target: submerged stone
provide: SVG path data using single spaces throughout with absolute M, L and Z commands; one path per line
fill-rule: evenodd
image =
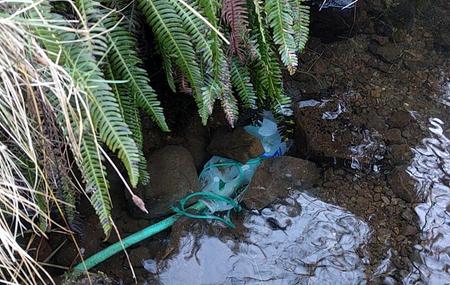
M 242 202 L 249 208 L 259 210 L 271 204 L 280 197 L 286 197 L 289 193 L 289 191 L 298 188 L 306 189 L 312 187 L 319 180 L 320 176 L 319 170 L 313 162 L 293 157 L 285 156 L 281 157 L 265 160 L 256 172 L 245 194 Z

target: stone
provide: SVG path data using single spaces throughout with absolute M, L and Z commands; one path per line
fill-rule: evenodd
M 65 276 L 60 280 L 56 281 L 56 284 L 61 284 L 84 285 L 88 284 L 97 285 L 111 285 L 118 284 L 120 283 L 110 277 L 109 277 L 104 273 L 99 271 L 96 273 L 88 273 L 89 275 L 88 277 L 85 271 L 81 274 L 65 274 Z
M 209 143 L 208 134 L 207 128 L 203 126 L 198 116 L 194 116 L 192 120 L 184 130 L 184 136 L 185 140 L 183 146 L 188 150 L 189 150 L 194 160 L 195 166 L 197 170 L 201 170 L 203 166 L 207 161 L 210 157 L 210 156 L 206 149 Z
M 36 254 L 32 257 L 37 261 L 41 262 L 45 261 L 52 253 L 53 251 L 50 245 L 48 240 L 44 237 L 38 237 L 34 239 L 32 243 L 31 248 L 35 248 L 37 250 L 33 253 Z
M 243 199 L 243 203 L 249 208 L 258 210 L 268 206 L 279 198 L 287 196 L 290 190 L 297 188 L 307 189 L 317 183 L 320 176 L 319 168 L 312 162 L 297 158 L 286 156 L 275 158 L 265 160 L 259 167 L 254 176 Z
M 391 117 L 388 118 L 388 124 L 389 124 L 391 128 L 397 128 L 401 129 L 406 127 L 410 124 L 411 120 L 411 116 L 408 112 L 404 111 L 398 111 L 394 113 L 393 113 Z
M 401 166 L 397 166 L 389 175 L 388 178 L 388 182 L 394 194 L 398 197 L 409 203 L 416 202 L 417 196 L 415 190 L 415 182 L 406 171 L 405 167 Z
M 145 214 L 134 206 L 132 211 L 133 215 L 142 218 L 156 218 L 167 215 L 171 213 L 170 207 L 178 201 L 191 193 L 198 191 L 200 187 L 194 161 L 189 151 L 185 148 L 181 146 L 166 146 L 156 151 L 149 156 L 148 161 L 148 169 L 150 176 L 150 184 L 138 187 L 137 192 L 139 196 L 143 199 L 149 213 Z
M 414 220 L 415 214 L 411 208 L 406 208 L 402 213 L 401 215 L 404 220 L 409 222 L 413 222 Z
M 379 133 L 387 128 L 386 123 L 383 117 L 378 116 L 375 112 L 371 111 L 370 110 L 368 116 L 367 114 L 366 124 L 368 128 L 371 128 L 377 130 Z
M 381 136 L 375 137 L 375 133 L 368 130 L 364 127 L 364 123 L 349 112 L 346 112 L 341 103 L 333 101 L 317 106 L 304 106 L 301 102 L 294 107 L 296 128 L 294 138 L 298 152 L 303 156 L 319 161 L 326 160 L 332 162 L 337 162 L 341 163 L 351 161 L 355 155 L 350 147 L 354 146 L 353 150 L 357 152 L 358 146 L 364 148 L 364 152 L 356 154 L 359 163 L 363 165 L 368 165 L 372 163 L 380 152 L 384 153 L 384 149 L 379 147 L 385 143 L 380 141 Z M 367 137 L 376 142 L 368 148 L 363 146 L 367 145 Z
M 402 145 L 391 145 L 390 148 L 390 154 L 394 165 L 402 165 L 408 163 L 412 156 L 412 154 L 409 146 L 405 144 L 400 144 Z
M 242 163 L 245 163 L 249 160 L 257 157 L 264 153 L 264 149 L 260 141 L 256 138 L 249 134 L 242 128 L 239 127 L 230 132 L 223 128 L 217 130 L 214 135 L 211 142 L 207 148 L 208 152 L 213 155 L 217 155 L 236 160 Z
M 393 63 L 398 61 L 401 55 L 402 51 L 403 50 L 396 45 L 394 44 L 388 44 L 381 46 L 373 42 L 371 42 L 368 47 L 368 48 L 371 53 L 379 58 L 383 61 L 387 63 Z
M 136 267 L 143 267 L 143 261 L 149 258 L 151 254 L 150 250 L 146 247 L 144 246 L 140 246 L 140 247 L 133 249 L 129 252 L 129 256 L 131 264 Z
M 414 226 L 410 225 L 406 225 L 403 230 L 404 231 L 402 231 L 405 236 L 414 236 L 418 233 L 418 229 Z
M 402 133 L 400 129 L 394 128 L 395 129 L 390 129 L 385 133 L 384 137 L 388 144 L 401 144 L 403 140 L 402 137 Z

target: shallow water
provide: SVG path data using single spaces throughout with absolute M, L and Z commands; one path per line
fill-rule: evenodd
M 414 284 L 418 281 L 422 284 L 450 284 L 450 139 L 445 135 L 444 130 L 449 125 L 438 118 L 431 118 L 429 121 L 429 137 L 423 139 L 421 145 L 413 149 L 414 157 L 411 164 L 408 169 L 408 173 L 417 181 L 416 186 L 417 193 L 423 198 L 423 203 L 420 203 L 414 208 L 419 218 L 420 234 L 421 242 L 414 247 L 418 257 L 413 262 L 411 273 L 403 282 L 407 284 Z M 445 98 L 450 94 L 448 90 Z
M 368 225 L 351 213 L 339 207 L 325 203 L 305 193 L 295 192 L 281 204 L 277 204 L 258 213 L 249 213 L 244 220 L 245 232 L 239 241 L 227 240 L 205 234 L 195 237 L 190 232 L 180 240 L 180 252 L 175 256 L 164 263 L 158 273 L 158 279 L 161 284 L 262 284 L 362 284 L 365 279 L 364 269 L 365 259 L 363 246 L 370 233 Z

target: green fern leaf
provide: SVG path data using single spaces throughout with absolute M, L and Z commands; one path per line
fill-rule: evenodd
M 79 166 L 83 174 L 86 184 L 86 192 L 91 193 L 90 197 L 90 201 L 93 206 L 102 226 L 104 232 L 108 237 L 112 227 L 110 218 L 111 212 L 111 200 L 109 194 L 109 185 L 106 179 L 106 170 L 102 162 L 103 158 L 95 146 L 94 135 L 85 132 L 81 138 L 81 153 L 82 161 L 80 166 Z
M 148 22 L 151 27 L 160 46 L 164 49 L 172 56 L 173 60 L 186 78 L 191 86 L 194 97 L 198 107 L 199 111 L 203 109 L 202 88 L 204 85 L 204 79 L 201 73 L 197 56 L 190 38 L 184 27 L 183 19 L 179 15 L 175 7 L 175 1 L 169 0 L 140 0 L 139 6 L 141 10 L 146 17 Z
M 241 65 L 236 58 L 233 58 L 231 65 L 231 80 L 233 85 L 236 89 L 237 92 L 245 107 L 253 109 L 257 108 L 256 107 L 256 99 L 257 101 L 256 93 L 254 89 L 253 85 L 250 80 L 250 74 L 246 66 Z
M 135 97 L 139 106 L 144 109 L 163 131 L 169 131 L 163 112 L 162 108 L 156 94 L 150 84 L 149 76 L 145 70 L 140 67 L 143 64 L 136 51 L 136 44 L 132 35 L 111 16 L 108 20 L 104 22 L 107 29 L 113 29 L 107 34 L 108 44 L 110 47 L 108 55 L 108 61 L 111 66 L 111 70 L 115 73 L 117 78 L 121 80 L 127 80 L 126 84 L 130 91 L 129 96 Z
M 150 178 L 147 169 L 147 163 L 142 151 L 143 145 L 142 129 L 141 120 L 138 108 L 133 96 L 127 91 L 126 84 L 115 83 L 119 80 L 114 77 L 114 73 L 111 69 L 111 65 L 108 65 L 106 74 L 111 83 L 112 90 L 116 97 L 123 118 L 130 129 L 132 133 L 134 140 L 138 146 L 139 150 L 139 183 L 143 185 L 148 184 Z
M 298 59 L 296 53 L 297 47 L 294 38 L 293 19 L 290 13 L 291 9 L 289 2 L 282 0 L 267 0 L 266 2 L 265 9 L 269 25 L 272 29 L 274 42 L 279 46 L 279 52 L 282 62 L 284 63 L 291 75 L 294 74 L 298 64 Z
M 292 9 L 292 14 L 294 26 L 293 25 L 295 43 L 299 52 L 303 51 L 306 45 L 309 35 L 309 6 L 302 4 L 303 0 L 290 0 L 291 5 Z

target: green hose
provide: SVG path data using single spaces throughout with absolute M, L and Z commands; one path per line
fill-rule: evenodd
M 198 215 L 192 214 L 185 210 L 185 206 L 188 200 L 194 197 L 201 196 L 214 200 L 229 202 L 233 207 L 235 209 L 239 211 L 240 209 L 239 205 L 233 199 L 229 198 L 225 195 L 232 195 L 232 193 L 226 193 L 222 196 L 217 194 L 205 192 L 196 192 L 181 200 L 179 208 L 171 208 L 177 213 L 155 224 L 149 226 L 127 237 L 121 241 L 117 242 L 88 258 L 74 267 L 74 271 L 87 271 L 124 249 L 129 247 L 160 232 L 165 230 L 173 225 L 180 217 L 185 216 L 193 218 L 210 219 L 215 219 L 221 221 L 230 227 L 234 227 L 233 223 L 230 220 L 230 211 L 228 212 L 227 219 L 225 219 L 212 215 Z M 200 175 L 200 178 L 207 168 L 225 166 L 242 166 L 242 164 L 235 162 L 228 162 L 224 163 L 219 163 L 208 166 Z M 200 201 L 195 204 L 186 210 L 200 212 L 208 207 L 202 202 Z M 262 160 L 259 158 L 247 162 L 251 164 L 259 164 Z M 239 168 L 239 184 L 243 183 L 242 182 L 243 173 L 240 167 Z
M 183 214 L 175 214 L 170 217 L 163 220 L 155 224 L 149 226 L 127 237 L 120 242 L 120 241 L 113 244 L 99 252 L 88 258 L 74 267 L 74 271 L 87 271 L 124 249 L 129 247 L 160 232 L 168 228 L 174 224 Z M 200 211 L 206 208 L 205 203 L 199 202 L 188 208 L 192 210 Z

